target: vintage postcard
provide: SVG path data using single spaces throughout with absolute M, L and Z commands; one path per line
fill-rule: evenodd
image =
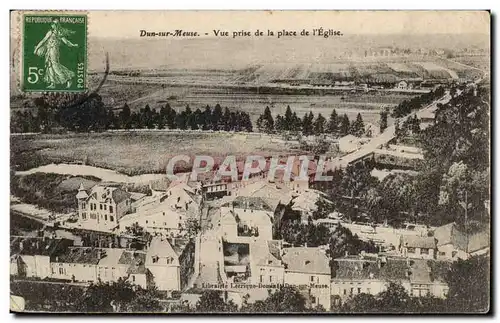
M 489 313 L 491 296 L 490 155 L 491 76 L 490 11 L 45 11 L 11 11 L 10 172 L 10 311 L 17 313 L 305 313 L 350 314 L 365 313 Z

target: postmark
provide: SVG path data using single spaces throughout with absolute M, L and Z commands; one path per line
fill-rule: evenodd
M 87 88 L 87 16 L 83 14 L 55 14 L 25 14 L 22 18 L 22 58 L 21 89 L 26 92 L 85 92 Z

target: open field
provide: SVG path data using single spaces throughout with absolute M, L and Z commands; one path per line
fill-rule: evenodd
M 271 137 L 257 134 L 234 133 L 160 132 L 144 132 L 75 134 L 53 135 L 19 136 L 11 136 L 11 163 L 12 167 L 17 165 L 16 170 L 25 170 L 30 168 L 53 163 L 66 163 L 85 162 L 85 164 L 113 170 L 126 174 L 133 175 L 152 173 L 163 173 L 168 162 L 172 156 L 182 154 L 191 156 L 203 154 L 223 158 L 228 155 L 246 156 L 252 154 L 258 154 L 269 155 L 301 153 L 291 149 L 282 143 L 271 142 Z M 39 163 L 25 165 L 26 154 Z

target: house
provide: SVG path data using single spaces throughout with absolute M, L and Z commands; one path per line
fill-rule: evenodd
M 87 247 L 70 247 L 62 254 L 54 257 L 51 261 L 50 265 L 52 278 L 83 282 L 97 282 L 99 278 L 97 268 L 100 259 L 105 256 L 106 251 L 99 248 Z
M 273 211 L 262 198 L 237 196 L 232 202 L 228 202 L 222 205 L 220 209 L 221 227 L 223 239 L 234 242 L 249 240 L 247 239 L 251 237 L 257 237 L 263 240 L 272 240 L 272 225 Z
M 407 82 L 403 80 L 399 82 L 398 81 L 396 88 L 400 90 L 406 90 L 410 87 L 409 86 L 408 82 Z
M 428 259 L 435 259 L 436 253 L 436 240 L 432 237 L 425 237 L 413 235 L 402 235 L 400 238 L 400 242 L 398 250 L 403 257 L 415 258 Z
M 153 285 L 151 272 L 145 267 L 146 254 L 144 251 L 124 250 L 121 254 L 117 265 L 120 269 L 122 275 L 130 284 L 141 286 L 142 288 L 146 288 Z
M 99 231 L 109 231 L 117 226 L 121 217 L 131 211 L 131 206 L 132 202 L 129 193 L 116 186 L 102 184 L 98 184 L 91 188 L 89 193 L 84 187 L 82 183 L 76 196 L 78 203 L 78 219 L 81 226 L 87 229 Z
M 298 287 L 310 301 L 310 306 L 315 307 L 319 305 L 323 306 L 327 312 L 330 308 L 330 289 L 331 271 L 329 263 L 329 259 L 326 255 L 325 251 L 319 248 L 297 247 L 283 249 L 282 261 L 285 267 L 284 283 L 290 285 Z
M 261 240 L 256 240 L 249 244 L 250 253 L 249 253 L 251 280 L 251 284 L 265 284 L 269 285 L 276 284 L 284 284 L 285 267 L 282 261 L 282 241 L 276 240 L 271 240 L 267 241 Z
M 180 235 L 184 232 L 186 220 L 190 218 L 198 218 L 200 210 L 199 202 L 194 193 L 193 189 L 189 186 L 183 183 L 176 183 L 165 192 L 161 193 L 156 193 L 156 199 L 137 207 L 135 213 L 130 213 L 121 218 L 118 228 L 122 233 L 135 224 L 141 226 L 146 232 L 155 233 L 172 236 L 176 236 Z
M 466 259 L 471 256 L 484 254 L 488 252 L 490 243 L 489 232 L 485 230 L 472 234 L 468 236 L 459 228 L 457 224 L 453 222 L 435 229 L 433 234 L 435 239 L 437 240 L 437 259 L 444 260 Z
M 163 291 L 180 291 L 186 286 L 189 279 L 194 271 L 194 246 L 193 241 L 181 239 L 169 239 L 159 236 L 152 238 L 149 244 L 146 252 L 145 267 L 151 274 L 151 278 L 158 290 Z
M 50 258 L 55 257 L 63 253 L 66 248 L 73 245 L 73 241 L 69 239 L 51 239 L 44 237 L 29 237 L 11 236 L 10 241 L 11 256 L 10 259 L 10 274 L 15 276 L 26 277 L 35 277 L 43 279 L 51 276 L 51 271 Z
M 154 208 L 146 210 L 142 209 L 138 212 L 125 215 L 120 221 L 119 227 L 118 229 L 122 232 L 126 232 L 127 230 L 135 225 L 142 227 L 145 231 L 154 234 L 160 234 L 172 236 L 177 236 L 181 234 L 185 227 L 185 221 L 187 220 L 187 216 L 172 209 L 165 204 L 160 204 Z
M 383 255 L 363 253 L 359 255 L 347 255 L 334 259 L 336 267 L 331 283 L 331 291 L 334 305 L 339 305 L 355 295 L 363 293 L 375 295 L 386 290 L 388 283 L 393 282 L 401 284 L 409 294 L 416 297 L 427 296 L 432 296 L 440 298 L 446 298 L 448 291 L 448 287 L 444 279 L 447 264 L 435 260 L 417 259 L 412 259 L 401 257 L 390 257 Z

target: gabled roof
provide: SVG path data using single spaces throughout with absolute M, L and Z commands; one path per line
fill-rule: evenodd
M 402 235 L 401 238 L 401 244 L 406 247 L 421 248 L 433 249 L 436 248 L 436 242 L 434 238 L 435 237 L 423 237 L 411 235 Z
M 228 202 L 221 206 L 226 207 L 231 207 L 243 209 L 262 210 L 271 212 L 273 211 L 271 208 L 264 199 L 260 197 L 246 196 L 237 196 L 232 202 Z
M 102 251 L 97 248 L 89 247 L 76 247 L 72 248 L 69 248 L 62 254 L 55 259 L 55 262 L 62 263 L 71 263 L 86 264 L 97 265 L 100 259 L 99 257 L 100 253 L 102 256 Z
M 474 252 L 486 248 L 490 245 L 490 236 L 488 230 L 483 230 L 479 232 L 469 235 L 469 237 L 462 231 L 459 228 L 457 224 L 453 222 L 443 226 L 439 227 L 434 230 L 434 236 L 437 240 L 437 245 L 440 246 L 448 244 L 452 244 L 455 248 L 463 251 Z
M 12 236 L 10 239 L 10 243 L 11 255 L 16 254 L 33 256 L 35 255 L 52 256 L 56 256 L 63 253 L 66 248 L 73 245 L 73 241 L 69 239 L 54 239 L 39 237 L 26 237 Z
M 276 244 L 269 241 L 264 241 L 258 239 L 249 244 L 250 250 L 250 256 L 254 265 L 261 266 L 281 267 L 283 266 L 280 255 L 272 248 L 276 248 Z
M 282 257 L 283 262 L 285 265 L 285 270 L 289 272 L 307 273 L 316 274 L 330 274 L 331 272 L 329 264 L 329 260 L 324 251 L 323 251 L 318 248 L 295 247 L 291 248 L 287 248 L 283 249 L 284 253 Z
M 404 281 L 415 283 L 429 284 L 435 281 L 444 281 L 444 276 L 447 272 L 446 263 L 434 260 L 416 259 L 409 259 L 402 257 L 364 257 L 360 255 L 342 257 L 334 259 L 338 265 L 335 275 L 336 279 L 350 280 L 354 281 L 361 280 Z

